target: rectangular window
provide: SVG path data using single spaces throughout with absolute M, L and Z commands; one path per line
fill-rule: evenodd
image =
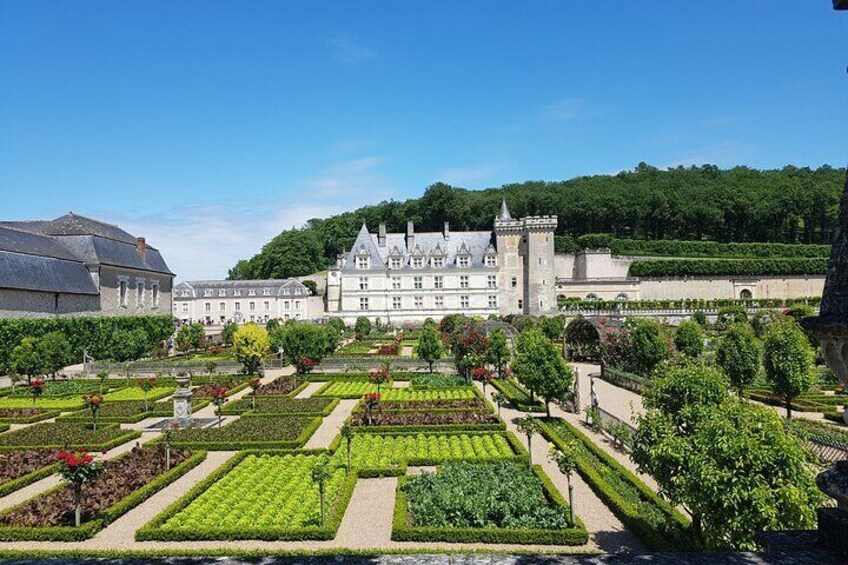
M 423 288 L 423 277 L 419 276 L 416 276 L 413 278 L 414 288 L 419 290 Z
M 270 309 L 270 302 L 268 301 L 264 301 L 264 309 L 267 311 L 271 310 Z
M 137 282 L 137 306 L 142 307 L 144 303 L 144 298 L 145 282 Z
M 469 307 L 469 296 L 465 295 L 461 295 L 460 298 L 460 307 L 464 309 L 470 308 Z
M 494 255 L 487 255 L 485 259 L 485 263 L 486 267 L 495 267 L 496 265 L 496 256 Z
M 188 306 L 189 306 L 187 302 L 183 302 L 185 303 L 182 303 L 182 311 L 183 313 L 187 313 L 189 309 Z
M 239 290 L 234 290 L 233 293 L 234 296 L 241 296 L 241 291 Z
M 158 283 L 154 283 L 152 287 L 152 306 L 157 307 L 158 307 L 159 303 L 159 287 Z
M 521 310 L 523 309 L 523 301 L 522 299 L 518 299 L 518 309 Z
M 422 296 L 415 296 L 414 299 L 414 307 L 417 309 L 423 309 L 424 305 Z
M 256 302 L 253 301 L 249 302 L 249 308 L 252 312 L 253 311 L 255 310 L 255 303 Z
M 207 289 L 207 290 L 204 291 L 204 297 L 211 297 L 212 295 L 212 290 Z
M 434 288 L 437 289 L 443 289 L 443 276 L 437 275 L 438 276 L 434 276 Z
M 268 288 L 264 289 L 263 290 L 263 295 L 266 296 L 270 296 L 271 292 L 270 289 L 266 289 Z
M 402 308 L 402 300 L 400 296 L 396 296 L 392 297 L 392 308 L 396 310 L 398 310 Z
M 211 312 L 211 304 L 210 302 L 206 302 L 205 305 L 205 311 L 207 312 Z
M 512 288 L 516 288 L 517 286 L 517 277 L 512 277 L 511 280 L 511 286 Z
M 401 278 L 398 276 L 393 276 L 391 280 L 392 284 L 392 290 L 400 290 L 401 288 Z
M 469 288 L 469 277 L 466 275 L 461 275 L 460 278 L 460 288 L 465 289 Z
M 444 297 L 440 295 L 434 297 L 434 307 L 440 309 L 444 307 Z
M 361 297 L 360 300 L 360 309 L 361 311 L 365 311 L 369 310 L 369 301 L 367 297 Z
M 294 300 L 294 308 L 298 310 L 301 309 L 301 302 L 300 300 L 296 300 L 295 302 Z
M 234 305 L 234 310 L 236 311 L 240 311 L 240 302 L 235 302 Z
M 369 286 L 369 281 L 368 277 L 359 277 L 359 289 L 362 290 L 368 290 Z
M 356 258 L 356 268 L 359 269 L 368 269 L 369 267 L 369 257 L 359 256 L 357 257 Z
M 395 269 L 400 269 L 401 267 L 401 259 L 397 257 L 393 257 L 390 261 L 390 268 Z
M 497 288 L 497 276 L 495 275 L 489 275 L 487 278 L 487 287 L 491 289 L 493 289 Z
M 470 264 L 470 260 L 469 257 L 466 256 L 458 258 L 458 264 L 460 268 L 468 268 Z
M 121 280 L 119 283 L 119 292 L 120 306 L 127 306 L 127 281 Z
M 489 308 L 497 308 L 498 306 L 497 300 L 497 296 L 495 295 L 489 295 L 488 300 L 488 304 Z
M 419 257 L 415 257 L 414 259 L 413 257 L 413 268 L 422 268 L 423 266 L 423 258 Z
M 255 296 L 256 294 L 255 290 L 254 289 L 250 289 L 248 292 L 248 296 Z
M 443 268 L 444 264 L 444 260 L 442 257 L 432 258 L 432 264 L 433 268 Z
M 290 308 L 290 303 L 287 299 L 285 302 L 284 300 L 284 308 L 285 310 L 289 310 Z
M 225 311 L 226 309 L 226 303 L 224 302 L 220 302 L 219 305 L 219 310 L 221 311 Z

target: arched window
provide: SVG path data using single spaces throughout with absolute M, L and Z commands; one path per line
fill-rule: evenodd
M 621 301 L 625 301 L 629 300 L 629 296 L 625 293 L 619 293 L 616 298 L 616 300 Z
M 586 296 L 586 300 L 589 301 L 596 301 L 598 300 L 598 296 L 594 293 L 591 293 Z
M 752 299 L 752 294 L 751 290 L 747 289 L 743 289 L 740 293 L 740 299 Z

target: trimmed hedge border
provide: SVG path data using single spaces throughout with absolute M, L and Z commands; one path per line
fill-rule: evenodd
M 45 466 L 30 473 L 9 481 L 0 485 L 0 497 L 4 497 L 20 489 L 55 473 L 59 467 L 58 463 L 54 463 Z
M 281 452 L 260 450 L 251 450 L 238 453 L 199 483 L 181 498 L 170 505 L 150 522 L 136 531 L 135 536 L 136 541 L 174 541 L 207 540 L 215 541 L 238 540 L 290 541 L 307 540 L 330 540 L 334 538 L 343 518 L 358 478 L 357 472 L 353 472 L 349 475 L 334 501 L 329 505 L 326 524 L 322 527 L 311 527 L 292 529 L 273 528 L 233 529 L 211 529 L 190 531 L 162 529 L 165 523 L 188 506 L 215 483 L 230 472 L 248 456 L 263 453 L 282 454 Z M 314 454 L 323 450 L 307 450 L 283 452 L 292 455 L 299 453 Z
M 284 412 L 257 412 L 250 408 L 242 410 L 238 410 L 231 406 L 228 410 L 228 405 L 222 407 L 222 415 L 263 416 L 270 415 L 300 417 L 309 416 L 318 416 L 327 417 L 338 405 L 341 399 L 337 398 L 332 398 L 328 404 L 321 410 Z M 240 402 L 250 403 L 251 398 L 249 395 L 227 404 L 236 404 Z M 257 396 L 257 402 L 261 402 L 262 398 L 289 398 L 287 397 Z M 331 397 L 322 397 L 323 400 Z
M 53 449 L 57 450 L 64 449 L 73 449 L 86 448 L 93 451 L 108 451 L 118 446 L 141 437 L 142 433 L 132 430 L 125 430 L 125 433 L 103 443 L 93 445 L 90 443 L 65 445 L 67 444 L 31 445 L 0 446 L 0 452 L 43 449 Z M 116 423 L 107 423 L 102 426 L 99 426 L 98 429 L 109 427 L 120 427 Z M 9 429 L 7 424 L 6 429 Z
M 505 379 L 494 379 L 491 384 L 496 390 L 504 395 L 512 406 L 519 411 L 528 412 L 545 412 L 544 404 L 538 401 L 534 403 L 531 401 L 529 395 L 515 383 L 511 382 L 505 385 Z
M 300 433 L 295 440 L 273 440 L 233 442 L 221 441 L 184 441 L 172 440 L 171 445 L 176 448 L 195 450 L 220 451 L 267 450 L 295 450 L 304 445 L 320 426 L 323 418 L 315 417 Z M 248 416 L 243 415 L 242 419 L 249 418 L 253 419 L 270 418 L 279 418 L 279 415 L 269 414 L 253 414 Z M 150 442 L 150 445 L 155 445 L 165 441 L 160 437 Z
M 466 432 L 497 432 L 506 431 L 506 424 L 502 423 L 482 424 L 467 424 L 419 425 L 397 426 L 351 426 L 350 429 L 352 433 L 367 433 L 384 435 L 387 433 L 419 434 L 417 433 L 438 434 L 445 432 L 463 433 Z
M 533 529 L 478 528 L 426 527 L 409 525 L 409 511 L 406 493 L 400 489 L 407 477 L 399 477 L 392 523 L 391 540 L 396 541 L 466 543 L 520 544 L 559 545 L 583 545 L 588 543 L 588 533 L 580 518 L 576 517 L 577 523 L 574 527 L 560 530 Z M 541 480 L 545 494 L 551 503 L 564 509 L 568 508 L 566 502 L 539 465 L 533 465 L 532 469 Z
M 611 485 L 604 480 L 591 463 L 577 456 L 577 471 L 599 497 L 627 527 L 633 530 L 650 551 L 695 551 L 699 550 L 694 539 L 676 541 L 669 539 L 645 522 L 636 508 L 618 494 Z M 666 501 L 662 499 L 647 485 L 598 446 L 584 434 L 568 422 L 561 420 L 562 424 L 566 425 L 573 437 L 620 476 L 621 479 L 629 483 L 645 498 L 660 509 L 670 520 L 679 524 L 681 528 L 688 532 L 689 522 L 684 516 Z M 540 431 L 545 438 L 559 448 L 565 448 L 564 439 L 543 419 L 539 419 Z
M 640 395 L 652 385 L 651 380 L 642 376 L 619 369 L 602 365 L 599 378 L 609 383 Z
M 169 417 L 173 415 L 173 409 L 170 405 L 160 409 L 153 409 L 146 412 L 142 411 L 128 416 L 98 416 L 97 420 L 98 424 L 105 423 L 124 423 L 128 424 L 137 423 L 147 418 L 162 417 Z M 59 416 L 57 420 L 84 423 L 91 423 L 92 419 L 90 413 L 86 408 L 82 410 L 74 411 L 64 416 Z M 211 401 L 207 400 L 202 400 L 197 402 L 192 402 L 192 411 L 195 412 L 209 405 Z M 138 401 L 113 401 L 112 405 L 122 402 L 140 402 Z M 155 408 L 156 402 L 150 402 L 150 408 Z
M 818 258 L 771 258 L 717 259 L 637 259 L 630 265 L 629 274 L 636 277 L 675 277 L 698 276 L 770 276 L 793 275 L 824 275 L 827 271 L 828 257 Z
M 61 411 L 55 410 L 47 410 L 29 417 L 21 418 L 0 418 L 0 424 L 30 424 L 57 417 L 61 414 Z
M 192 454 L 189 458 L 99 513 L 96 518 L 83 524 L 79 528 L 68 526 L 40 527 L 12 527 L 0 526 L 0 541 L 81 541 L 92 537 L 112 522 L 150 497 L 172 483 L 205 460 L 207 454 L 203 450 Z M 37 496 L 42 496 L 67 486 L 62 484 Z M 18 505 L 5 510 L 4 514 L 16 509 Z M 27 504 L 27 500 L 20 504 Z

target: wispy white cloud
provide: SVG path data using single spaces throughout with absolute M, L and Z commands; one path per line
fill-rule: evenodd
M 307 178 L 304 182 L 305 187 L 312 192 L 312 196 L 352 199 L 367 195 L 376 196 L 382 196 L 390 191 L 388 179 L 377 169 L 387 161 L 381 156 L 367 156 L 341 162 L 330 166 L 312 177 Z
M 378 58 L 380 55 L 376 48 L 367 44 L 360 40 L 344 34 L 337 34 L 328 40 L 328 45 L 334 59 L 342 63 L 350 65 L 357 65 Z
M 482 164 L 473 166 L 455 167 L 446 169 L 439 174 L 437 178 L 449 184 L 463 186 L 480 182 L 491 178 L 500 171 L 501 166 L 496 164 Z
M 557 120 L 568 121 L 576 119 L 582 116 L 585 112 L 585 106 L 582 100 L 575 98 L 564 99 L 548 105 L 543 108 L 544 112 L 547 116 Z

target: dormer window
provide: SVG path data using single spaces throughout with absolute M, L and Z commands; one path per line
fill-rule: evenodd
M 390 258 L 390 268 L 393 269 L 400 269 L 402 265 L 402 261 L 400 257 L 394 257 Z
M 218 296 L 221 297 L 226 296 L 226 290 L 222 290 L 224 289 L 218 291 Z
M 241 291 L 239 290 L 234 290 L 233 293 L 234 296 L 241 296 Z
M 462 256 L 457 258 L 457 263 L 460 268 L 468 268 L 470 265 L 470 257 L 466 256 Z
M 271 294 L 271 290 L 266 288 L 264 289 L 263 290 L 263 296 L 270 296 Z
M 211 297 L 212 295 L 212 290 L 208 290 L 208 289 L 204 291 L 204 297 Z
M 431 261 L 432 267 L 435 268 L 443 268 L 444 266 L 444 258 L 442 257 L 433 257 Z
M 423 267 L 423 257 L 414 257 L 412 260 L 412 264 L 413 268 L 419 269 Z
M 248 292 L 249 297 L 250 296 L 254 296 L 256 295 L 256 291 L 254 289 L 250 289 Z
M 485 266 L 488 267 L 496 267 L 497 265 L 497 259 L 496 255 L 492 254 L 488 255 L 486 255 L 485 260 Z

